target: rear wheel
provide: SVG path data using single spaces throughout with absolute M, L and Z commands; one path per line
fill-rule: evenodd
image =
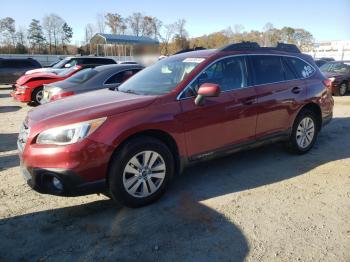
M 43 87 L 39 87 L 35 89 L 32 93 L 32 101 L 34 105 L 39 105 L 43 97 Z
M 319 124 L 316 117 L 314 112 L 309 110 L 302 110 L 297 117 L 293 125 L 292 133 L 288 143 L 288 148 L 293 152 L 299 154 L 303 154 L 309 151 L 313 146 L 316 140 L 318 133 L 319 128 L 318 127 Z
M 109 187 L 112 198 L 122 204 L 131 207 L 140 207 L 151 203 L 158 199 L 164 193 L 169 181 L 173 175 L 174 169 L 174 161 L 173 156 L 168 147 L 158 140 L 150 137 L 140 137 L 130 141 L 119 151 L 113 157 L 111 167 L 109 173 Z

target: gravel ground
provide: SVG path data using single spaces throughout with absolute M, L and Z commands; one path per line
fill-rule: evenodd
M 160 201 L 150 206 L 138 209 L 120 208 L 103 196 L 94 195 L 74 198 L 65 198 L 38 194 L 27 187 L 19 173 L 16 145 L 17 131 L 30 107 L 15 102 L 8 97 L 9 89 L 0 88 L 0 261 L 93 261 L 97 260 L 112 261 L 303 261 L 350 261 L 350 97 L 335 98 L 335 116 L 333 121 L 323 130 L 315 147 L 309 154 L 302 156 L 289 155 L 281 145 L 273 145 L 241 153 L 195 166 L 174 180 L 172 186 Z

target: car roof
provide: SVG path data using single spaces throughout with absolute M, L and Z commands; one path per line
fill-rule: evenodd
M 95 67 L 94 69 L 99 72 L 107 70 L 124 69 L 135 69 L 133 68 L 139 69 L 143 69 L 144 67 L 140 65 L 134 64 L 111 64 L 107 65 L 103 65 Z

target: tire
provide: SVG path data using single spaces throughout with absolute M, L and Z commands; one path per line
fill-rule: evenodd
M 338 96 L 342 96 L 346 95 L 347 91 L 348 93 L 348 84 L 345 82 L 344 82 L 340 84 L 338 94 L 340 95 Z
M 151 137 L 143 136 L 131 140 L 125 144 L 122 148 L 115 153 L 112 158 L 108 176 L 109 182 L 109 190 L 113 199 L 120 204 L 130 207 L 139 207 L 147 205 L 159 199 L 165 191 L 169 182 L 173 176 L 175 168 L 174 158 L 168 147 L 163 143 L 157 139 Z M 145 160 L 150 164 L 144 164 Z
M 310 110 L 304 109 L 299 113 L 294 122 L 292 131 L 291 135 L 287 144 L 288 149 L 293 153 L 300 154 L 304 154 L 308 152 L 314 145 L 316 141 L 318 135 L 319 129 L 319 124 L 316 117 L 314 112 Z M 313 131 L 313 135 L 311 135 L 311 131 Z
M 38 106 L 36 105 L 40 105 L 40 102 L 43 96 L 43 87 L 39 87 L 35 89 L 32 93 L 32 98 L 31 96 L 32 102 L 32 104 Z M 41 93 L 41 99 L 39 99 L 40 95 Z

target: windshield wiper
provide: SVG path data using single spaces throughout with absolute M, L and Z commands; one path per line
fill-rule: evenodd
M 138 93 L 132 90 L 128 89 L 129 90 L 124 90 L 122 91 L 118 89 L 119 92 L 122 92 L 132 94 L 138 94 Z

